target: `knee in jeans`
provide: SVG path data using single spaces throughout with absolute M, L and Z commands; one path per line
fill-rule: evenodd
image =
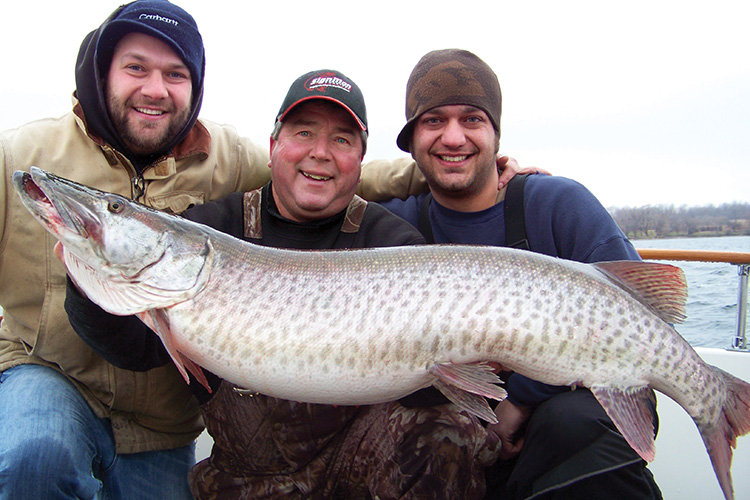
M 0 455 L 0 469 L 3 475 L 22 478 L 29 480 L 34 477 L 38 477 L 42 480 L 49 480 L 51 474 L 55 471 L 62 471 L 73 462 L 73 454 L 67 449 L 64 442 L 50 437 L 40 437 L 17 443 L 16 445 L 5 450 Z

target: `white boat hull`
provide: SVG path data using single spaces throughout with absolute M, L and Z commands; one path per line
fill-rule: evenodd
M 673 401 L 662 394 L 658 394 L 658 410 L 660 425 L 656 441 L 656 457 L 649 467 L 661 489 L 665 500 L 724 500 L 703 443 L 693 421 L 686 412 Z M 750 353 L 730 351 L 721 349 L 696 347 L 696 350 L 705 361 L 726 371 L 744 380 L 750 380 Z M 736 499 L 750 499 L 750 438 L 740 437 L 737 441 L 732 467 L 732 474 Z

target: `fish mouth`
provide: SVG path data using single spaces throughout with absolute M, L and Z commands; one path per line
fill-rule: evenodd
M 13 177 L 14 185 L 27 209 L 54 234 L 66 238 L 76 237 L 87 239 L 99 232 L 94 228 L 101 227 L 98 219 L 91 210 L 84 205 L 66 196 L 55 196 L 56 192 L 63 194 L 73 188 L 67 186 L 67 180 L 55 176 L 35 167 L 31 167 L 29 172 L 15 171 Z
M 32 200 L 37 203 L 52 205 L 51 201 L 47 197 L 41 187 L 34 182 L 30 173 L 18 171 L 14 175 L 14 179 L 19 190 L 19 192 L 23 192 Z

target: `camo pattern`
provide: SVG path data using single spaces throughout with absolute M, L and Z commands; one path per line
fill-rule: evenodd
M 397 402 L 358 407 L 337 407 L 293 402 L 259 395 L 252 396 L 238 393 L 230 383 L 223 382 L 215 396 L 203 406 L 204 419 L 209 432 L 214 439 L 214 447 L 210 457 L 198 463 L 192 470 L 189 478 L 192 492 L 197 500 L 244 499 L 378 499 L 397 498 L 410 499 L 459 498 L 468 500 L 482 498 L 485 491 L 484 468 L 496 460 L 499 444 L 496 435 L 487 431 L 480 421 L 450 404 L 427 408 L 406 408 Z

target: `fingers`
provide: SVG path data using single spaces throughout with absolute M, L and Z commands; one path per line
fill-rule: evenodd
M 535 174 L 552 175 L 551 172 L 550 172 L 545 169 L 538 167 L 527 167 L 520 170 L 519 173 L 524 174 L 528 173 L 531 174 Z
M 64 255 L 64 248 L 61 242 L 57 241 L 55 245 L 53 250 L 56 257 L 61 263 L 65 264 Z
M 506 155 L 504 156 L 498 156 L 496 161 L 498 170 L 500 174 L 498 181 L 498 190 L 505 186 L 519 171 L 520 167 L 517 161 Z
M 521 452 L 524 444 L 524 434 L 508 427 L 502 422 L 498 424 L 488 426 L 488 430 L 492 431 L 498 436 L 501 445 L 498 456 L 503 460 L 508 460 L 513 458 Z
M 504 154 L 503 156 L 498 156 L 496 160 L 497 167 L 500 174 L 498 189 L 500 189 L 504 186 L 517 174 L 535 174 L 552 175 L 551 172 L 543 168 L 533 166 L 529 167 L 521 167 L 517 160 Z
M 523 446 L 524 442 L 524 438 L 522 437 L 514 441 L 510 441 L 503 439 L 501 441 L 502 443 L 502 447 L 498 455 L 500 459 L 504 460 L 508 460 L 513 458 L 517 456 L 520 452 Z

